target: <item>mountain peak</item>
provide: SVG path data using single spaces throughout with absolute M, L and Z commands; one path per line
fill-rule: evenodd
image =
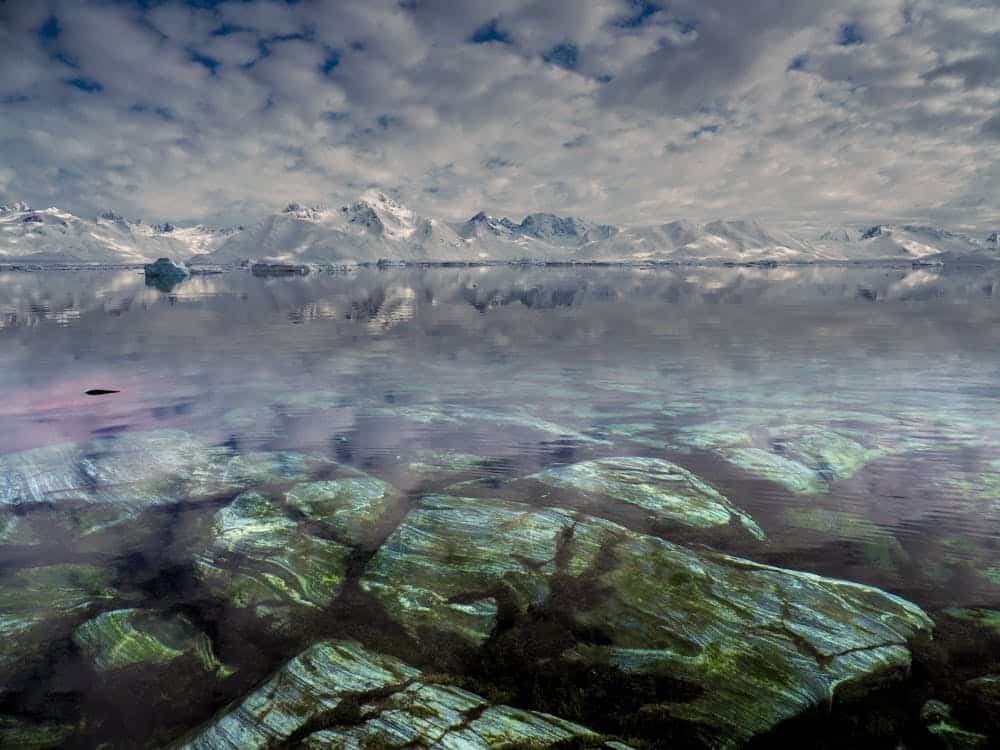
M 366 190 L 354 204 L 341 208 L 349 223 L 362 227 L 372 234 L 394 240 L 408 239 L 416 234 L 421 227 L 427 232 L 427 220 L 422 220 L 411 210 L 403 206 L 380 190 Z
M 893 227 L 890 225 L 877 224 L 867 229 L 862 232 L 860 238 L 862 240 L 872 239 L 876 237 L 891 235 Z
M 309 220 L 314 221 L 320 219 L 322 215 L 328 211 L 328 207 L 320 204 L 306 205 L 295 202 L 291 202 L 283 209 L 282 213 L 292 215 L 298 219 Z
M 16 201 L 11 204 L 4 204 L 0 205 L 0 213 L 27 212 L 32 210 L 28 203 L 23 201 Z

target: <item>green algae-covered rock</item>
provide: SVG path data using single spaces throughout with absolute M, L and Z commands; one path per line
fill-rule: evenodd
M 537 748 L 571 745 L 578 748 L 599 747 L 604 744 L 601 737 L 580 725 L 546 714 L 503 706 L 491 706 L 483 698 L 456 687 L 423 684 L 418 682 L 384 700 L 362 706 L 363 723 L 357 726 L 323 730 L 307 736 L 302 744 L 309 750 L 327 750 L 333 748 L 395 748 L 485 750 L 520 747 Z
M 723 527 L 737 522 L 755 539 L 762 540 L 765 534 L 750 517 L 737 509 L 717 490 L 683 467 L 663 459 L 636 457 L 617 457 L 600 459 L 547 469 L 529 477 L 546 485 L 593 497 L 602 497 L 644 510 L 651 519 L 699 528 Z
M 669 443 L 661 438 L 651 436 L 660 432 L 660 426 L 654 423 L 643 422 L 623 423 L 607 425 L 603 429 L 613 435 L 623 437 L 634 443 L 656 449 L 663 450 L 669 447 Z
M 250 750 L 285 746 L 294 738 L 301 738 L 300 748 L 432 748 L 462 750 L 497 750 L 516 747 L 545 748 L 553 746 L 600 747 L 603 738 L 583 727 L 545 714 L 495 705 L 461 688 L 424 683 L 420 672 L 397 659 L 370 651 L 353 641 L 325 641 L 314 645 L 294 659 L 256 691 L 178 745 L 186 750 Z
M 73 728 L 69 725 L 46 723 L 36 723 L 10 716 L 0 715 L 0 746 L 6 750 L 48 750 L 62 747 L 73 732 Z
M 661 717 L 691 726 L 710 746 L 736 746 L 808 710 L 862 694 L 873 686 L 901 677 L 909 667 L 908 639 L 932 626 L 928 617 L 916 606 L 871 587 L 771 567 L 631 532 L 616 524 L 555 509 L 541 509 L 503 501 L 433 496 L 424 499 L 372 558 L 360 582 L 415 639 L 435 630 L 474 647 L 490 636 L 497 622 L 497 597 L 523 614 L 529 605 L 544 607 L 555 582 L 563 578 L 585 581 L 599 594 L 580 602 L 570 615 L 582 632 L 601 633 L 600 643 L 581 642 L 563 654 L 563 658 L 615 667 L 625 672 L 666 675 L 700 689 L 693 699 L 651 707 Z
M 211 532 L 212 543 L 194 559 L 196 573 L 209 589 L 235 607 L 248 610 L 277 631 L 287 630 L 297 612 L 318 610 L 330 605 L 341 589 L 351 550 L 342 544 L 310 534 L 286 515 L 280 505 L 265 496 L 252 492 L 243 494 L 214 515 Z
M 829 491 L 829 484 L 820 473 L 797 461 L 756 447 L 730 447 L 717 450 L 720 455 L 730 463 L 752 475 L 780 484 L 797 494 L 809 495 L 822 494 Z
M 214 472 L 218 462 L 230 453 L 227 449 L 213 447 L 187 433 L 174 430 L 160 430 L 151 432 L 119 433 L 101 437 L 79 445 L 64 444 L 0 456 L 0 505 L 17 506 L 52 503 L 60 507 L 84 507 L 77 520 L 77 532 L 84 535 L 104 530 L 110 526 L 133 517 L 147 507 L 174 503 L 185 496 L 189 483 L 196 480 L 199 471 Z M 86 505 L 107 506 L 95 508 Z
M 193 750 L 247 750 L 280 746 L 314 719 L 325 714 L 333 714 L 340 708 L 356 708 L 358 697 L 378 691 L 402 690 L 417 678 L 420 672 L 394 658 L 373 653 L 354 642 L 325 641 L 314 645 L 292 660 L 271 678 L 234 708 L 227 710 L 179 746 Z
M 401 501 L 400 493 L 386 482 L 369 476 L 361 476 L 349 478 L 297 484 L 285 494 L 287 505 L 300 511 L 311 520 L 317 521 L 331 528 L 339 538 L 355 545 L 367 545 L 378 541 L 383 522 L 398 511 Z
M 194 499 L 227 493 L 235 493 L 264 486 L 306 481 L 318 473 L 336 471 L 338 475 L 354 476 L 362 473 L 351 468 L 338 465 L 335 461 L 319 456 L 289 451 L 258 451 L 223 456 L 198 468 L 186 492 L 187 496 Z
M 903 565 L 909 562 L 909 555 L 893 534 L 862 516 L 853 513 L 814 507 L 790 507 L 785 509 L 784 516 L 786 522 L 791 528 L 817 532 L 825 537 L 846 540 L 859 545 L 864 555 L 864 561 L 866 565 L 877 568 L 885 572 L 895 573 Z
M 962 687 L 962 695 L 968 714 L 977 721 L 977 728 L 984 728 L 995 734 L 1000 733 L 1000 672 L 977 677 L 966 681 Z
M 472 472 L 480 468 L 488 459 L 481 455 L 457 451 L 416 451 L 407 467 L 409 473 L 428 478 L 444 475 Z
M 293 520 L 287 517 L 278 504 L 258 493 L 244 493 L 215 514 L 213 526 L 214 541 L 209 553 L 196 558 L 197 570 L 210 585 L 222 587 L 230 595 L 235 606 L 252 608 L 262 615 L 290 605 L 321 607 L 328 605 L 338 593 L 343 580 L 349 549 L 335 542 L 308 534 Z
M 120 609 L 103 613 L 83 624 L 73 634 L 74 643 L 99 672 L 112 672 L 134 665 L 154 666 L 168 664 L 187 654 L 196 658 L 206 671 L 219 677 L 227 677 L 234 671 L 220 662 L 214 654 L 210 639 L 182 615 L 167 615 L 153 610 L 131 609 Z
M 921 707 L 920 718 L 924 723 L 929 734 L 935 738 L 939 747 L 943 747 L 947 750 L 986 750 L 994 745 L 991 739 L 985 735 L 970 730 L 960 725 L 953 717 L 951 707 L 937 700 L 929 700 Z
M 991 674 L 969 680 L 964 684 L 964 688 L 972 703 L 983 713 L 992 716 L 995 724 L 1000 725 L 1000 674 Z
M 989 609 L 985 608 L 961 608 L 955 607 L 943 610 L 944 614 L 957 619 L 972 623 L 984 628 L 990 629 L 1000 638 L 1000 610 Z
M 581 443 L 599 445 L 611 445 L 610 441 L 595 437 L 568 425 L 548 420 L 523 407 L 517 407 L 500 411 L 481 407 L 459 407 L 433 403 L 388 406 L 384 405 L 374 406 L 366 411 L 370 415 L 401 419 L 420 424 L 460 424 L 470 422 L 481 422 L 504 425 L 574 440 Z
M 60 564 L 21 569 L 0 579 L 0 693 L 5 692 L 9 678 L 16 669 L 44 652 L 53 642 L 68 636 L 78 622 L 85 619 L 101 604 L 114 598 L 115 594 L 111 586 L 111 572 L 92 565 Z
M 360 586 L 373 595 L 415 636 L 422 627 L 450 632 L 475 645 L 488 638 L 496 622 L 498 590 L 518 601 L 522 607 L 543 602 L 550 592 L 550 579 L 556 572 L 556 556 L 561 538 L 574 526 L 574 518 L 557 511 L 533 510 L 527 506 L 497 501 L 430 495 L 383 544 L 366 568 Z
M 104 530 L 118 522 L 131 519 L 147 508 L 239 492 L 256 486 L 309 480 L 316 472 L 332 470 L 337 465 L 332 460 L 291 452 L 260 452 L 237 454 L 225 447 L 211 445 L 199 438 L 178 430 L 156 430 L 145 432 L 126 432 L 105 436 L 80 444 L 62 444 L 0 456 L 0 506 L 21 507 L 43 504 L 74 509 L 75 527 L 78 534 L 86 535 Z M 350 469 L 338 468 L 341 474 L 357 473 Z
M 748 415 L 742 415 L 733 422 L 719 421 L 686 427 L 679 432 L 677 439 L 681 447 L 711 450 L 725 460 L 749 473 L 783 485 L 794 493 L 807 495 L 829 492 L 829 481 L 852 478 L 869 462 L 887 453 L 882 450 L 866 446 L 852 435 L 818 426 L 800 425 L 762 425 L 745 423 Z

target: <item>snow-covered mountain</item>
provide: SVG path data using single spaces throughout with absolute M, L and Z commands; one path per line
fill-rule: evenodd
M 842 257 L 847 260 L 911 260 L 924 261 L 962 259 L 967 260 L 986 260 L 1000 258 L 997 253 L 999 244 L 991 235 L 983 239 L 973 237 L 934 226 L 903 224 L 879 224 L 857 230 L 837 230 L 825 233 L 816 244 L 819 249 Z
M 684 261 L 755 262 L 765 260 L 816 260 L 815 248 L 781 231 L 766 228 L 757 222 L 740 220 L 726 221 L 720 220 L 703 223 L 679 220 L 658 225 L 624 227 L 608 240 L 588 249 L 596 261 L 606 258 L 636 261 Z
M 936 227 L 882 224 L 870 227 L 830 229 L 811 242 L 749 220 L 697 222 L 679 220 L 661 224 L 615 226 L 547 213 L 530 213 L 520 221 L 479 213 L 465 221 L 449 222 L 421 216 L 379 191 L 369 191 L 351 204 L 338 207 L 292 203 L 247 229 L 231 230 L 144 224 L 109 211 L 90 221 L 55 208 L 34 210 L 22 203 L 0 207 L 0 261 L 17 261 L 115 264 L 148 262 L 162 256 L 195 264 L 235 265 L 249 260 L 286 264 L 339 264 L 374 263 L 381 260 L 416 262 L 507 262 L 524 260 L 566 262 L 697 262 L 924 261 L 961 259 L 1000 260 L 1000 237 L 997 232 L 979 239 Z
M 318 205 L 306 206 L 292 202 L 281 212 L 268 216 L 261 222 L 232 237 L 200 262 L 230 264 L 250 260 L 265 260 L 284 263 L 303 263 L 332 264 L 374 262 L 382 259 L 395 261 L 456 260 L 468 258 L 461 240 L 447 223 L 419 216 L 382 193 L 373 190 L 351 205 L 338 208 Z
M 33 209 L 24 202 L 0 206 L 0 262 L 107 264 L 123 264 L 142 263 L 165 256 L 185 261 L 198 253 L 209 253 L 235 234 L 237 230 L 219 230 L 201 226 L 177 227 L 170 224 L 152 225 L 137 221 L 130 221 L 111 210 L 90 221 L 57 208 Z
M 441 222 L 419 216 L 377 191 L 366 193 L 358 202 L 337 209 L 321 206 L 304 207 L 296 202 L 226 242 L 214 252 L 195 261 L 228 264 L 250 260 L 262 260 L 286 263 L 340 263 L 375 262 L 381 259 L 430 262 L 539 260 L 560 262 L 694 260 L 749 262 L 760 260 L 812 259 L 813 247 L 784 233 L 766 229 L 754 221 L 718 221 L 701 224 L 683 221 L 653 226 L 619 227 L 545 213 L 532 213 L 519 222 L 480 213 L 463 222 Z

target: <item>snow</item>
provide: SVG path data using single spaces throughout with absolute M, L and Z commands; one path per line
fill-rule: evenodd
M 162 256 L 191 264 L 234 265 L 249 261 L 304 265 L 348 265 L 386 261 L 425 262 L 731 262 L 735 263 L 886 260 L 922 262 L 956 258 L 997 259 L 1000 246 L 997 233 L 978 239 L 932 226 L 878 224 L 866 227 L 832 228 L 810 242 L 752 220 L 716 220 L 702 223 L 682 219 L 658 224 L 613 226 L 549 213 L 530 213 L 519 222 L 481 212 L 462 222 L 448 222 L 420 215 L 381 191 L 369 190 L 351 204 L 337 207 L 293 202 L 250 227 L 237 230 L 132 221 L 111 210 L 89 221 L 54 207 L 36 210 L 21 202 L 0 206 L 0 262 L 62 262 L 101 264 L 144 264 Z
M 233 234 L 235 230 L 219 230 L 198 226 L 184 228 L 157 226 L 129 220 L 117 213 L 108 211 L 90 221 L 57 208 L 33 209 L 20 202 L 0 207 L 0 262 L 66 262 L 86 264 L 141 264 L 163 256 L 184 261 L 199 253 L 211 253 Z

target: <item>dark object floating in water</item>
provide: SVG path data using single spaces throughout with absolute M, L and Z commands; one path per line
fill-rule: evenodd
M 85 391 L 85 395 L 94 396 L 113 394 L 120 393 L 120 390 L 112 389 L 104 389 L 99 388 L 95 389 L 90 389 Z

